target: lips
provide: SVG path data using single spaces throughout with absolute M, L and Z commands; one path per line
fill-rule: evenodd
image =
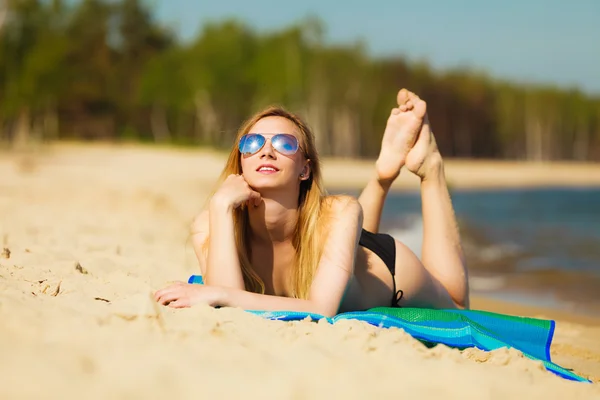
M 258 172 L 263 173 L 274 173 L 279 171 L 279 169 L 273 165 L 271 164 L 262 164 L 264 165 L 260 165 L 257 169 Z

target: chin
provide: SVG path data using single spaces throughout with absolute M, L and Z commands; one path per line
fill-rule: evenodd
M 247 180 L 249 185 L 256 190 L 259 191 L 262 189 L 272 190 L 273 189 L 284 189 L 290 185 L 279 177 L 275 176 L 268 176 L 270 175 L 264 176 L 261 175 L 257 176 L 256 175 L 252 177 L 251 182 Z

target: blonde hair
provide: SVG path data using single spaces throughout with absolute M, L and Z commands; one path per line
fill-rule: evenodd
M 321 169 L 319 158 L 316 148 L 314 135 L 306 123 L 299 117 L 278 106 L 271 106 L 257 113 L 246 121 L 239 130 L 225 166 L 218 180 L 217 188 L 230 174 L 242 174 L 241 157 L 238 148 L 238 141 L 260 120 L 267 117 L 282 117 L 292 122 L 298 129 L 300 136 L 300 150 L 309 161 L 311 166 L 309 179 L 300 181 L 300 187 L 298 203 L 298 220 L 293 234 L 292 243 L 296 253 L 292 272 L 289 277 L 290 281 L 291 297 L 307 299 L 316 270 L 323 251 L 322 228 L 325 224 L 322 218 L 324 200 L 327 194 L 322 184 Z M 239 207 L 233 213 L 235 241 L 246 290 L 264 294 L 265 288 L 264 283 L 253 269 L 250 262 L 252 250 L 250 244 L 251 234 L 247 207 Z M 205 242 L 204 251 L 208 250 L 209 236 Z

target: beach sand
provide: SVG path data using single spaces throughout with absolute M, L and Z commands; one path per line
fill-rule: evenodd
M 204 306 L 180 310 L 159 307 L 151 299 L 151 293 L 169 283 L 199 272 L 188 238 L 188 224 L 201 207 L 222 167 L 224 155 L 208 151 L 126 146 L 62 144 L 26 154 L 0 153 L 0 355 L 0 399 L 42 398 L 237 398 L 335 398 L 398 397 L 482 399 L 495 398 L 600 398 L 600 385 L 565 381 L 514 350 L 499 350 L 489 353 L 471 349 L 462 352 L 439 345 L 430 350 L 398 329 L 381 329 L 349 320 L 332 325 L 305 321 L 292 323 L 264 320 L 237 309 L 214 309 Z M 554 362 L 596 382 L 600 379 L 600 318 L 580 316 L 474 297 L 472 307 L 510 314 L 557 319 L 557 329 L 552 351 Z M 600 184 L 598 165 L 526 165 L 503 163 L 447 162 L 447 175 L 453 187 L 553 184 Z M 355 188 L 365 183 L 371 172 L 371 161 L 325 160 L 325 177 L 328 188 Z M 397 182 L 397 189 L 416 187 L 416 182 L 406 177 Z

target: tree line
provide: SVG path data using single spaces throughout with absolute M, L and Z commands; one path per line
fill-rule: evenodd
M 345 157 L 374 157 L 378 152 L 383 131 L 398 88 L 408 87 L 427 101 L 430 118 L 440 148 L 444 156 L 538 160 L 600 160 L 600 97 L 557 87 L 499 81 L 479 72 L 462 69 L 435 71 L 425 63 L 411 62 L 401 57 L 376 58 L 369 56 L 364 44 L 333 45 L 324 43 L 324 23 L 312 16 L 279 30 L 260 34 L 239 20 L 229 20 L 207 23 L 193 40 L 185 42 L 155 20 L 151 7 L 140 0 L 86 0 L 75 2 L 56 0 L 0 0 L 0 141 L 16 144 L 33 140 L 134 140 L 162 143 L 229 147 L 238 127 L 250 115 L 266 105 L 279 104 L 302 115 L 314 129 L 321 154 Z

